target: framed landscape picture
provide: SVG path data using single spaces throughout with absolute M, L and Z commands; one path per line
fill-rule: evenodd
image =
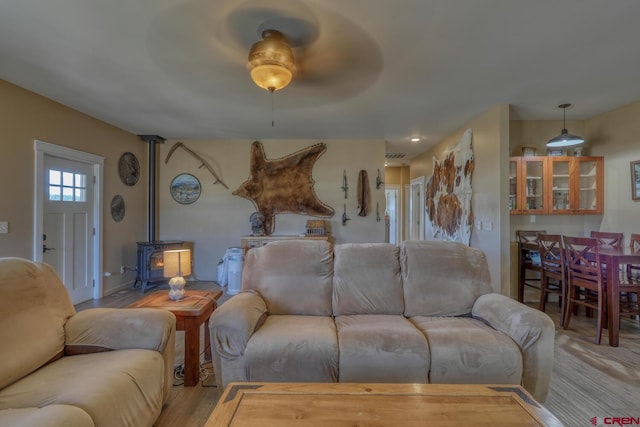
M 170 192 L 173 199 L 180 204 L 192 204 L 200 197 L 201 191 L 201 186 L 199 180 L 194 176 L 188 173 L 184 173 L 176 176 L 172 181 L 170 187 Z
M 636 201 L 640 201 L 640 160 L 636 161 L 632 161 L 630 165 L 631 165 L 631 179 L 632 199 Z

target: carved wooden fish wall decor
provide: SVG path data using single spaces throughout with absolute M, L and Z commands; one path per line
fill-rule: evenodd
M 358 215 L 364 217 L 368 215 L 370 208 L 370 188 L 369 183 L 368 174 L 366 170 L 360 170 L 358 177 L 357 193 L 358 207 Z

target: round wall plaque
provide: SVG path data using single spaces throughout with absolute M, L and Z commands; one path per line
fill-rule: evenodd
M 119 174 L 120 178 L 124 184 L 128 186 L 132 186 L 136 184 L 139 178 L 140 174 L 140 166 L 138 160 L 134 154 L 130 152 L 126 152 L 120 157 L 118 166 L 119 168 Z
M 120 222 L 123 220 L 125 213 L 125 203 L 123 197 L 120 195 L 115 195 L 112 200 L 110 207 L 112 219 L 116 222 Z
M 201 186 L 199 180 L 194 176 L 188 173 L 184 173 L 176 176 L 172 181 L 170 187 L 170 191 L 171 195 L 175 201 L 181 204 L 192 204 L 198 199 L 201 193 Z

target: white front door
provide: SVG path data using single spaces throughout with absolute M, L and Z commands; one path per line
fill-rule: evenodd
M 94 282 L 93 261 L 93 240 L 95 233 L 94 214 L 94 182 L 93 165 L 86 163 L 44 155 L 43 226 L 43 260 L 54 268 L 65 285 L 74 304 L 92 299 Z

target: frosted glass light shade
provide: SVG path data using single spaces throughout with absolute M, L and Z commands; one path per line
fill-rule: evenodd
M 270 91 L 274 91 L 282 89 L 288 85 L 292 79 L 293 75 L 287 68 L 277 65 L 268 64 L 262 65 L 256 67 L 251 70 L 251 78 L 257 86 Z

